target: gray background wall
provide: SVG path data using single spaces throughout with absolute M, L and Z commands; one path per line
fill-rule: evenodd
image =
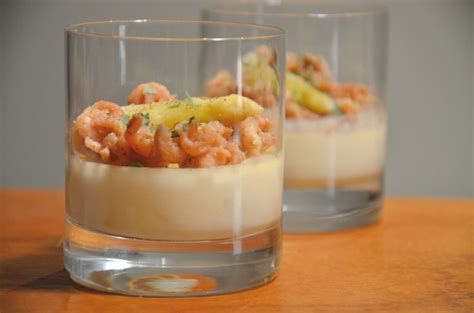
M 386 187 L 388 195 L 448 196 L 472 197 L 474 176 L 473 101 L 474 75 L 474 0 L 373 0 L 389 7 L 391 14 L 389 41 L 388 109 L 389 117 L 388 154 L 386 176 Z M 76 0 L 0 0 L 0 186 L 11 188 L 61 188 L 63 184 L 63 131 L 65 88 L 63 26 L 80 21 L 118 18 L 199 18 L 199 8 L 203 1 L 163 0 L 148 1 Z

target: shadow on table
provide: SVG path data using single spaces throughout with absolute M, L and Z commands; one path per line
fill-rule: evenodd
M 0 292 L 9 292 L 33 290 L 44 291 L 73 291 L 78 290 L 91 293 L 99 293 L 83 287 L 77 284 L 70 279 L 68 272 L 64 269 L 63 262 L 62 248 L 51 246 L 43 249 L 41 254 L 31 254 L 0 261 Z

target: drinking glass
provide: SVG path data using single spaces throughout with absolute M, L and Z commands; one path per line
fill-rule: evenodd
M 64 254 L 65 266 L 73 280 L 82 285 L 107 292 L 144 296 L 193 296 L 226 293 L 254 287 L 270 281 L 276 276 L 280 258 L 282 193 L 283 186 L 282 133 L 283 108 L 284 38 L 283 31 L 274 27 L 222 22 L 147 20 L 116 20 L 76 24 L 66 28 L 67 82 L 67 119 L 66 123 L 67 155 L 66 191 L 67 199 Z M 263 90 L 275 100 L 270 107 L 242 95 L 244 80 L 256 80 L 272 86 L 272 90 Z M 265 47 L 273 53 L 272 65 L 267 73 L 250 72 L 244 60 L 259 47 Z M 207 55 L 213 55 L 213 64 L 202 65 Z M 233 74 L 231 87 L 222 76 Z M 219 96 L 221 88 L 232 88 L 231 92 Z
M 248 22 L 279 26 L 286 31 L 287 54 L 286 77 L 284 195 L 284 231 L 327 231 L 357 227 L 376 222 L 379 218 L 383 196 L 383 178 L 385 154 L 386 120 L 385 100 L 387 28 L 388 13 L 382 6 L 326 3 L 303 3 L 281 4 L 267 3 L 209 6 L 202 11 L 203 19 Z

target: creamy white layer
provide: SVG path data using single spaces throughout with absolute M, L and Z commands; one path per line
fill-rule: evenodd
M 145 239 L 164 240 L 206 240 L 227 238 L 247 235 L 262 231 L 279 223 L 281 214 L 282 192 L 282 156 L 265 155 L 248 159 L 241 164 L 198 169 L 152 168 L 122 167 L 85 161 L 77 157 L 71 157 L 70 161 L 67 188 L 68 216 L 76 223 L 89 229 L 115 235 Z
M 336 186 L 361 178 L 379 175 L 383 168 L 385 156 L 385 139 L 386 133 L 385 118 L 383 114 L 376 110 L 367 110 L 354 117 L 347 116 L 322 118 L 318 120 L 287 120 L 285 128 L 285 160 L 284 171 L 285 187 L 299 187 Z

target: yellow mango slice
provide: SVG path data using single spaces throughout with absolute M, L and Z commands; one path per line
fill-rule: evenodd
M 326 115 L 331 113 L 338 109 L 332 98 L 328 95 L 322 92 L 315 88 L 307 82 L 302 78 L 290 72 L 286 72 L 286 89 L 290 92 L 295 102 L 311 110 L 312 111 L 321 115 Z
M 127 117 L 132 118 L 136 113 L 148 114 L 150 123 L 152 126 L 164 125 L 171 129 L 178 123 L 185 120 L 189 120 L 192 117 L 201 122 L 207 122 L 215 120 L 219 121 L 227 126 L 231 126 L 245 119 L 246 117 L 259 115 L 263 112 L 263 108 L 257 103 L 249 98 L 234 94 L 228 96 L 213 98 L 202 98 L 194 97 L 179 101 L 179 100 L 167 102 L 154 103 L 139 105 L 131 105 L 122 107 L 124 112 Z

